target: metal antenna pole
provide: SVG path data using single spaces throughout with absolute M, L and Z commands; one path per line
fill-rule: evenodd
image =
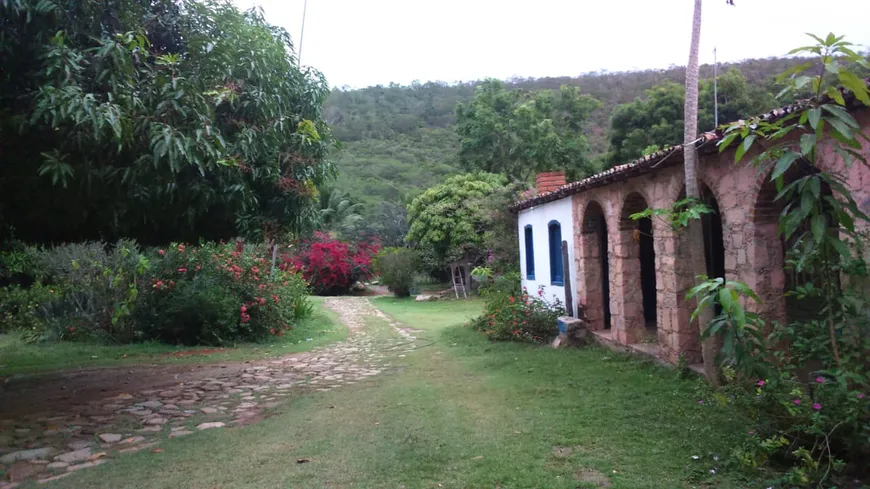
M 719 123 L 718 110 L 718 73 L 717 50 L 715 46 L 713 51 L 714 57 L 714 129 L 719 127 Z
M 299 66 L 301 66 L 302 52 L 304 33 L 305 22 L 307 10 L 307 0 L 304 0 L 303 12 L 301 30 L 300 35 L 299 48 L 299 52 L 297 60 Z

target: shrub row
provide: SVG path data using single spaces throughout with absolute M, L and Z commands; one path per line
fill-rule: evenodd
M 173 245 L 165 249 L 142 250 L 134 241 L 122 240 L 112 246 L 99 242 L 68 244 L 47 249 L 30 248 L 2 254 L 0 266 L 0 318 L 3 330 L 20 329 L 32 340 L 52 339 L 57 340 L 95 339 L 116 342 L 157 340 L 169 343 L 215 345 L 263 339 L 269 335 L 281 335 L 299 320 L 311 314 L 312 307 L 307 298 L 309 288 L 301 275 L 291 270 L 277 270 L 271 275 L 267 248 L 239 242 L 231 244 Z

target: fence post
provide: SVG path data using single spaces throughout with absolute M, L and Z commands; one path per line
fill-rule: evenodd
M 561 244 L 563 275 L 563 281 L 565 292 L 565 307 L 567 315 L 573 317 L 574 313 L 573 295 L 572 290 L 570 268 L 567 241 L 563 240 Z

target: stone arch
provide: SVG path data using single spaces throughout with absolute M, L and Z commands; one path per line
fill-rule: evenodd
M 787 264 L 786 250 L 791 246 L 779 231 L 779 219 L 787 203 L 782 199 L 775 199 L 779 193 L 775 182 L 770 180 L 771 171 L 766 171 L 760 178 L 760 184 L 750 214 L 753 238 L 750 252 L 753 260 L 754 275 L 751 280 L 760 299 L 759 312 L 768 320 L 786 320 L 790 311 L 801 316 L 810 316 L 823 306 L 809 301 L 795 301 L 786 298 L 786 292 L 808 281 L 813 281 L 812 277 L 794 272 Z M 786 185 L 808 174 L 816 173 L 820 170 L 806 162 L 799 162 L 783 175 L 783 180 Z M 830 187 L 823 183 L 821 190 L 822 195 L 834 195 Z M 828 232 L 839 232 L 836 228 Z
M 664 338 L 661 356 L 672 362 L 677 361 L 682 354 L 689 363 L 701 362 L 701 354 L 698 322 L 689 320 L 696 303 L 692 300 L 686 300 L 686 294 L 695 284 L 695 272 L 692 268 L 690 258 L 690 247 L 697 247 L 698 243 L 688 241 L 685 229 L 672 233 L 672 244 L 667 245 L 665 250 L 673 250 L 672 254 L 663 256 L 661 260 L 671 281 L 664 289 L 659 301 L 660 315 L 660 335 Z M 734 251 L 726 249 L 724 238 L 725 232 L 721 207 L 713 189 L 708 186 L 704 180 L 700 178 L 699 187 L 702 201 L 714 209 L 714 214 L 705 214 L 702 218 L 702 226 L 704 238 L 703 250 L 706 266 L 705 273 L 709 276 L 725 276 L 726 255 Z M 681 184 L 676 195 L 676 202 L 686 198 L 685 185 Z
M 580 259 L 583 272 L 582 281 L 582 289 L 585 293 L 584 313 L 591 330 L 610 329 L 611 320 L 610 301 L 610 285 L 608 231 L 605 212 L 602 206 L 596 200 L 590 200 L 583 211 L 580 229 Z
M 617 330 L 617 341 L 630 344 L 641 342 L 648 333 L 648 329 L 654 330 L 657 323 L 655 257 L 652 222 L 650 218 L 637 220 L 631 219 L 631 215 L 647 209 L 649 201 L 640 192 L 634 191 L 626 195 L 619 215 L 618 228 L 618 251 L 616 267 L 616 294 L 620 302 L 614 323 Z M 658 335 L 653 330 L 650 334 Z
M 699 178 L 699 191 L 702 202 L 711 208 L 713 212 L 702 216 L 702 222 L 704 237 L 704 244 L 706 271 L 707 277 L 726 277 L 725 255 L 730 251 L 725 249 L 724 236 L 724 224 L 722 212 L 715 191 L 703 180 Z M 678 201 L 686 198 L 686 189 L 684 184 L 676 200 Z

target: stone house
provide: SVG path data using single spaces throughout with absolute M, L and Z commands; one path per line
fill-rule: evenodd
M 682 352 L 690 363 L 700 362 L 699 326 L 690 320 L 694 302 L 684 298 L 693 281 L 686 250 L 689 243 L 662 218 L 632 220 L 630 216 L 647 208 L 668 208 L 685 196 L 682 145 L 665 149 L 576 182 L 565 183 L 563 172 L 538 175 L 538 196 L 514 204 L 509 210 L 518 214 L 520 262 L 523 284 L 531 293 L 542 285 L 547 298 L 557 297 L 564 302 L 564 280 L 572 281 L 574 298 L 588 321 L 588 327 L 601 340 L 654 355 L 675 364 Z M 739 165 L 734 162 L 734 149 L 720 153 L 717 144 L 724 135 L 713 132 L 704 134 L 699 146 L 699 172 L 703 199 L 716 213 L 704 217 L 705 251 L 708 275 L 743 281 L 757 292 L 762 302 L 753 308 L 767 320 L 783 319 L 790 313 L 784 293 L 800 279 L 784 269 L 784 245 L 777 231 L 781 203 L 775 201 L 776 190 L 767 173 L 748 163 L 753 155 L 749 153 Z M 843 178 L 863 212 L 870 213 L 870 169 L 858 162 L 849 166 L 823 142 L 822 169 Z M 568 278 L 556 273 L 554 240 L 566 240 L 571 248 Z M 852 111 L 866 139 L 870 137 L 870 110 L 858 107 Z M 763 118 L 776 119 L 795 109 L 788 107 L 767 113 Z M 870 159 L 870 145 L 865 141 L 861 154 Z

